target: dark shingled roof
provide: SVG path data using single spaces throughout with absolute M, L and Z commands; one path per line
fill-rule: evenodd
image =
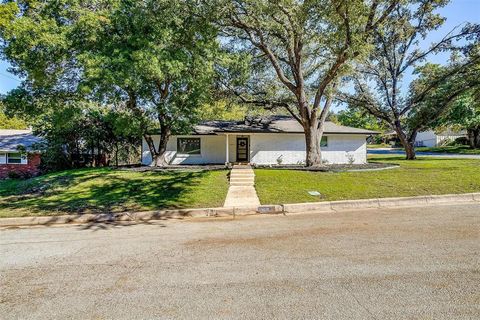
M 271 116 L 266 118 L 248 119 L 241 121 L 205 121 L 194 127 L 194 132 L 201 135 L 223 133 L 302 133 L 304 132 L 303 128 L 298 121 L 291 117 L 285 116 Z M 357 134 L 366 135 L 377 134 L 378 132 L 362 129 L 338 125 L 332 122 L 325 122 L 324 133 L 327 134 Z
M 17 151 L 17 147 L 20 146 L 26 147 L 27 151 L 33 151 L 33 145 L 39 143 L 43 142 L 43 139 L 37 136 L 33 135 L 30 130 L 10 130 L 0 129 L 0 151 Z

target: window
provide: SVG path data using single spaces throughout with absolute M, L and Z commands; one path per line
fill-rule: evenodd
M 178 138 L 177 141 L 177 152 L 180 154 L 196 155 L 200 155 L 201 153 L 201 147 L 200 138 Z
M 320 147 L 328 147 L 328 137 L 326 136 L 322 136 L 321 143 L 320 142 Z
M 20 153 L 8 153 L 7 156 L 7 163 L 10 164 L 21 164 L 22 162 L 22 154 Z

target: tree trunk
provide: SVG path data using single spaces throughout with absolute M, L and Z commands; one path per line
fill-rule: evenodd
M 416 155 L 415 146 L 414 147 L 416 136 L 416 132 L 412 133 L 409 138 L 407 136 L 402 129 L 401 124 L 400 126 L 399 121 L 397 121 L 395 125 L 395 130 L 400 141 L 405 150 L 406 154 L 406 160 L 414 160 L 416 159 Z
M 118 145 L 118 141 L 116 141 L 115 144 L 115 166 L 118 167 L 118 153 L 119 149 Z
M 317 121 L 311 121 L 315 123 L 311 123 L 304 127 L 304 131 L 306 144 L 306 166 L 310 167 L 315 166 L 322 166 L 322 161 L 320 144 L 322 135 L 323 134 L 322 130 L 318 129 L 318 125 Z
M 480 127 L 475 127 L 477 128 L 471 128 L 467 129 L 467 135 L 470 147 L 474 149 L 479 148 L 480 148 Z
M 159 144 L 157 151 L 157 152 L 153 158 L 153 166 L 160 167 L 164 166 L 168 166 L 169 164 L 165 158 L 165 156 L 167 144 L 170 134 L 162 133 L 161 132 Z
M 404 147 L 406 152 L 406 159 L 409 160 L 415 160 L 416 158 L 416 153 L 415 148 L 413 143 L 407 141 L 405 145 L 404 143 Z
M 149 135 L 143 135 L 146 141 L 149 148 L 150 153 L 152 157 L 152 161 L 151 166 L 160 167 L 164 166 L 168 166 L 169 164 L 165 157 L 166 150 L 167 144 L 171 134 L 170 129 L 166 128 L 162 126 L 158 148 L 155 147 L 152 137 Z

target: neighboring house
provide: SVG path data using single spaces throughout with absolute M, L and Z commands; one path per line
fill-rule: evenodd
M 441 146 L 458 138 L 465 137 L 467 136 L 466 131 L 454 131 L 448 130 L 441 132 L 436 133 L 432 130 L 429 131 L 419 132 L 416 137 L 415 146 L 418 147 L 434 147 Z
M 305 137 L 302 126 L 293 118 L 282 116 L 274 116 L 267 119 L 261 119 L 249 121 L 208 121 L 195 126 L 192 134 L 173 136 L 168 140 L 166 159 L 171 164 L 219 164 L 240 162 L 250 163 L 256 165 L 304 164 L 306 157 Z M 326 122 L 321 149 L 324 162 L 330 164 L 346 164 L 351 163 L 362 164 L 367 162 L 366 151 L 366 138 L 376 132 L 367 130 L 337 125 L 331 122 Z M 143 139 L 142 146 L 142 165 L 151 165 L 152 159 L 147 143 Z M 159 135 L 153 137 L 153 141 L 158 145 Z
M 42 142 L 42 139 L 32 134 L 31 130 L 10 130 L 0 129 L 0 179 L 6 178 L 10 176 L 32 176 L 39 173 L 40 153 L 34 148 L 36 144 Z

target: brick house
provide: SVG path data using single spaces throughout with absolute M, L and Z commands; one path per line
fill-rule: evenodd
M 33 176 L 39 174 L 39 167 L 41 160 L 41 153 L 35 148 L 37 144 L 42 142 L 41 138 L 32 134 L 31 130 L 8 130 L 0 129 L 0 179 L 4 179 L 12 176 L 16 176 L 20 177 L 25 176 Z

